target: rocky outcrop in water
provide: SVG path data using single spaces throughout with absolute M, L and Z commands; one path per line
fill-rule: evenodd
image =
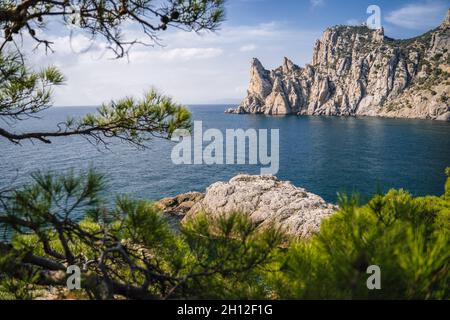
M 365 116 L 374 116 L 450 120 L 450 11 L 441 26 L 413 39 L 397 40 L 386 37 L 383 29 L 372 30 L 365 26 L 338 26 L 327 29 L 316 43 L 314 47 L 312 63 L 301 68 L 285 57 L 283 65 L 273 71 L 266 70 L 258 59 L 253 59 L 251 67 L 251 78 L 247 96 L 239 107 L 226 110 L 230 113 L 250 113 L 272 115 L 285 115 L 289 114 L 304 115 Z
M 160 201 L 159 206 L 167 213 L 181 217 L 186 221 L 201 213 L 215 217 L 236 212 L 248 214 L 251 220 L 262 228 L 273 225 L 279 227 L 288 234 L 301 237 L 308 237 L 319 230 L 321 221 L 337 210 L 336 206 L 325 202 L 322 198 L 301 188 L 297 188 L 289 182 L 283 182 L 272 176 L 237 175 L 228 182 L 217 182 L 208 187 L 205 194 L 191 193 L 173 198 L 167 198 Z
M 165 213 L 172 216 L 176 217 L 183 218 L 187 213 L 193 206 L 204 198 L 204 194 L 199 192 L 188 192 L 190 193 L 183 194 L 173 197 L 169 197 L 162 199 L 156 203 L 157 208 L 161 210 Z

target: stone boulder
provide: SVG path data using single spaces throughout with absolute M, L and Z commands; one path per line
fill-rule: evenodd
M 192 205 L 183 220 L 191 219 L 201 212 L 216 217 L 225 214 L 235 212 L 247 213 L 252 221 L 262 227 L 273 225 L 280 228 L 287 234 L 305 238 L 309 237 L 319 230 L 322 220 L 335 212 L 337 207 L 326 202 L 319 196 L 308 192 L 304 189 L 296 187 L 289 182 L 280 181 L 275 176 L 261 176 L 239 175 L 226 182 L 217 182 L 208 187 L 203 198 L 198 196 L 199 201 Z M 190 206 L 192 201 L 188 201 Z
M 156 207 L 161 210 L 166 214 L 175 217 L 183 218 L 186 214 L 193 206 L 204 198 L 204 194 L 197 192 L 191 192 L 183 194 L 173 197 L 168 197 L 160 200 L 156 203 Z

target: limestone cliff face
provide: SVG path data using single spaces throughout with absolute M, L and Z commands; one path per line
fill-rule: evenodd
M 208 187 L 205 193 L 192 192 L 175 197 L 162 199 L 157 203 L 157 207 L 167 214 L 183 223 L 195 217 L 199 214 L 206 214 L 212 218 L 216 218 L 230 213 L 237 212 L 248 215 L 249 219 L 261 228 L 274 226 L 288 234 L 298 237 L 307 238 L 318 232 L 322 221 L 337 211 L 337 207 L 326 202 L 320 197 L 301 188 L 297 188 L 289 182 L 279 180 L 273 176 L 261 176 L 239 175 L 226 182 L 217 182 Z
M 255 223 L 261 228 L 274 226 L 286 233 L 297 237 L 306 238 L 319 231 L 322 221 L 337 211 L 337 207 L 326 202 L 320 197 L 301 188 L 297 188 L 289 182 L 279 180 L 273 176 L 261 176 L 239 175 L 226 182 L 217 182 L 206 189 L 205 197 L 194 205 L 185 216 L 183 221 L 187 221 L 202 212 L 214 217 L 218 217 L 235 212 L 247 214 L 251 221 Z
M 258 59 L 253 59 L 251 67 L 251 79 L 247 96 L 238 108 L 226 110 L 231 113 L 258 113 L 270 115 L 296 114 L 300 115 L 375 116 L 450 120 L 450 11 L 441 26 L 419 37 L 406 40 L 396 40 L 386 37 L 383 30 L 372 30 L 364 26 L 338 26 L 327 29 L 316 43 L 314 47 L 312 63 L 303 67 L 298 66 L 288 59 L 284 59 L 282 66 L 272 71 L 266 70 Z

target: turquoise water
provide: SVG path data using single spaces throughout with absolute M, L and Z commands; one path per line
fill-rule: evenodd
M 291 181 L 295 184 L 334 202 L 338 191 L 352 192 L 357 191 L 363 199 L 377 191 L 403 187 L 416 195 L 434 194 L 440 196 L 443 192 L 445 167 L 450 165 L 450 123 L 416 120 L 405 120 L 365 118 L 311 117 L 267 117 L 260 115 L 232 115 L 222 113 L 227 106 L 190 106 L 195 120 L 202 120 L 205 128 L 231 129 L 266 128 L 280 129 L 280 169 L 277 176 L 281 179 Z M 173 165 L 170 157 L 173 141 L 155 140 L 150 143 L 148 150 L 138 150 L 126 144 L 116 142 L 110 146 L 110 150 L 98 149 L 80 137 L 54 139 L 51 145 L 25 142 L 20 147 L 0 139 L 0 187 L 12 184 L 19 185 L 27 181 L 31 172 L 42 170 L 65 172 L 72 169 L 83 170 L 91 166 L 108 175 L 108 197 L 126 193 L 137 198 L 156 199 L 189 191 L 203 191 L 208 185 L 219 180 L 227 180 L 239 173 L 259 174 L 261 166 L 247 165 Z M 46 111 L 43 118 L 30 120 L 16 125 L 16 129 L 34 130 L 55 128 L 57 123 L 64 120 L 68 115 L 75 116 L 95 111 L 90 107 L 56 108 Z

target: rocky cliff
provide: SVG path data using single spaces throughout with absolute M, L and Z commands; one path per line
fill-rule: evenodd
M 251 78 L 247 96 L 238 108 L 226 110 L 230 113 L 258 113 L 270 115 L 282 115 L 293 114 L 304 115 L 375 116 L 450 120 L 450 9 L 447 17 L 439 27 L 413 39 L 397 40 L 386 37 L 383 29 L 373 31 L 365 26 L 338 26 L 327 29 L 316 43 L 314 47 L 312 63 L 301 68 L 285 57 L 282 66 L 274 70 L 266 70 L 258 59 L 253 59 L 251 67 Z
M 286 233 L 298 237 L 307 238 L 319 230 L 322 220 L 335 212 L 337 207 L 326 202 L 319 196 L 296 187 L 289 182 L 280 181 L 275 176 L 261 176 L 239 175 L 226 182 L 217 182 L 208 187 L 205 193 L 189 193 L 172 198 L 165 198 L 158 202 L 157 206 L 166 213 L 183 221 L 187 221 L 201 212 L 214 217 L 235 212 L 240 212 L 249 216 L 252 221 L 262 228 L 266 226 L 277 226 Z

